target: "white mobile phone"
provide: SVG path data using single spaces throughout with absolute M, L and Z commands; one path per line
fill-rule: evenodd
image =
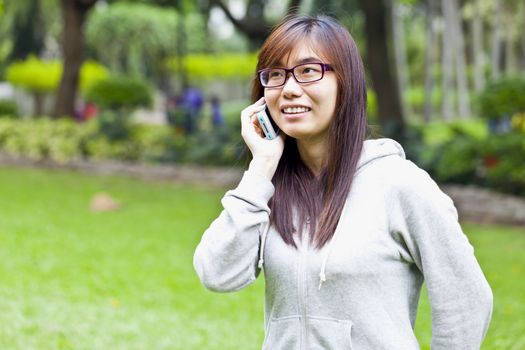
M 272 118 L 270 114 L 267 106 L 265 106 L 265 109 L 257 113 L 257 117 L 259 124 L 265 135 L 266 139 L 270 140 L 274 139 L 278 136 L 279 132 L 279 128 L 275 122 Z

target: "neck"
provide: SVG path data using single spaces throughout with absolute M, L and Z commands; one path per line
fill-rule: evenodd
M 326 156 L 327 146 L 327 139 L 325 137 L 317 139 L 313 139 L 297 140 L 297 146 L 299 154 L 302 160 L 309 169 L 313 172 L 316 177 L 319 176 L 323 167 Z

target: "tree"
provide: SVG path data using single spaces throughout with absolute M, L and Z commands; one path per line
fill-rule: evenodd
M 392 56 L 389 50 L 388 42 L 390 41 L 392 10 L 389 4 L 382 0 L 359 0 L 360 7 L 364 14 L 365 20 L 365 31 L 367 52 L 366 59 L 370 70 L 373 86 L 377 96 L 379 120 L 384 134 L 398 138 L 404 138 L 405 134 L 405 124 L 402 111 L 400 94 L 397 81 L 397 76 L 393 64 Z
M 400 92 L 404 92 L 408 91 L 410 87 L 406 48 L 405 31 L 403 17 L 403 6 L 394 1 L 392 4 L 392 28 L 395 59 L 396 72 L 398 76 L 398 87 Z M 409 105 L 406 100 L 403 93 L 401 93 L 401 103 L 402 111 L 404 116 L 410 116 L 412 113 Z
M 16 2 L 12 0 L 6 2 L 6 7 L 7 13 L 10 13 L 10 18 L 5 19 L 10 22 L 8 25 L 12 42 L 12 48 L 7 59 L 10 62 L 26 59 L 31 54 L 38 56 L 42 50 L 44 46 L 45 31 L 41 8 L 40 4 L 40 0 L 32 0 Z
M 424 88 L 425 92 L 424 96 L 424 121 L 429 122 L 432 118 L 432 113 L 433 105 L 432 96 L 434 85 L 433 69 L 435 62 L 435 43 L 436 35 L 434 27 L 434 20 L 436 13 L 436 0 L 426 0 L 426 20 L 425 25 L 426 29 L 425 52 L 424 79 Z
M 445 45 L 450 45 L 453 49 L 456 72 L 456 81 L 458 94 L 459 110 L 460 117 L 468 117 L 471 115 L 466 73 L 466 68 L 464 46 L 464 39 L 463 31 L 461 26 L 460 13 L 458 6 L 457 0 L 443 0 L 443 11 L 446 22 L 448 25 L 449 35 L 446 41 L 444 40 Z
M 501 21 L 502 7 L 501 0 L 495 0 L 494 7 L 493 23 L 492 38 L 492 53 L 491 57 L 492 65 L 492 78 L 496 79 L 500 76 L 502 64 L 501 60 L 502 56 L 502 44 L 501 25 Z
M 453 93 L 454 63 L 454 46 L 449 42 L 454 40 L 454 24 L 451 16 L 450 15 L 450 11 L 446 10 L 448 0 L 442 0 L 442 9 L 444 20 L 444 30 L 442 34 L 442 109 L 442 113 L 444 120 L 448 121 L 452 120 L 454 114 L 454 107 L 452 97 Z
M 55 108 L 55 116 L 73 116 L 75 112 L 75 103 L 77 92 L 80 68 L 84 59 L 84 38 L 83 25 L 90 10 L 98 0 L 61 0 L 61 9 L 64 20 L 62 49 L 64 58 L 64 69 L 57 96 Z
M 485 83 L 485 78 L 483 70 L 484 66 L 483 34 L 483 26 L 480 8 L 480 0 L 474 0 L 473 6 L 472 27 L 472 53 L 474 61 L 474 81 L 475 91 L 479 92 L 483 90 Z
M 521 47 L 522 53 L 521 62 L 521 66 L 522 70 L 525 70 L 525 31 L 522 31 L 521 36 L 520 34 L 521 40 Z M 525 4 L 522 2 L 520 6 L 520 12 L 523 20 L 524 18 L 525 20 Z M 522 24 L 525 25 L 525 23 Z
M 235 27 L 238 30 L 248 37 L 250 44 L 253 49 L 257 49 L 261 46 L 269 32 L 270 28 L 276 23 L 269 22 L 264 15 L 264 11 L 267 1 L 263 0 L 249 0 L 246 8 L 246 12 L 243 18 L 239 19 L 234 16 L 226 5 L 223 0 L 209 0 L 209 6 L 217 6 L 224 12 L 227 17 Z M 287 13 L 297 13 L 301 4 L 302 0 L 291 0 L 287 9 Z

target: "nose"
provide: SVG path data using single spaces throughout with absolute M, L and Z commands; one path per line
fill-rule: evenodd
M 287 78 L 287 80 L 285 84 L 282 89 L 282 92 L 284 96 L 288 98 L 296 96 L 300 96 L 302 94 L 302 90 L 301 86 L 297 82 L 295 78 L 291 72 L 289 72 Z

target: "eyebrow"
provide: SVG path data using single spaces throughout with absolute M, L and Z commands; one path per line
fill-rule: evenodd
M 305 63 L 320 62 L 321 62 L 321 59 L 317 57 L 305 57 L 307 58 L 303 58 L 293 63 L 295 64 L 292 65 L 297 65 Z M 284 67 L 285 65 L 280 62 L 279 63 L 280 65 Z

